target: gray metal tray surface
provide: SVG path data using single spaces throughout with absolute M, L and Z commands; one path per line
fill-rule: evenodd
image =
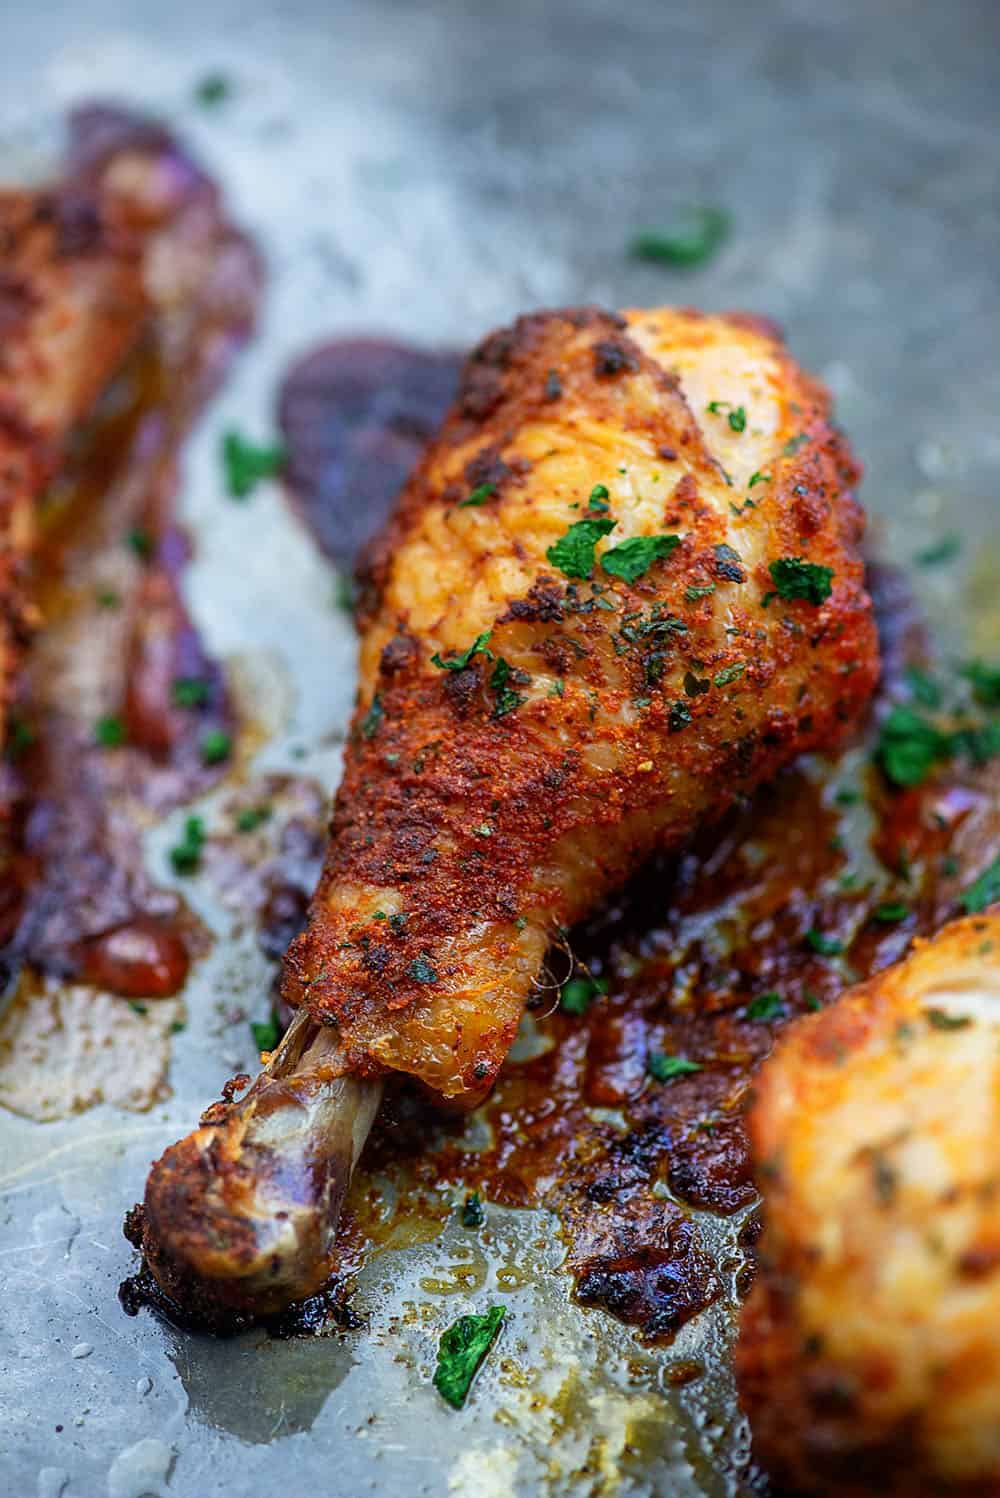
M 952 627 L 961 615 L 975 647 L 996 639 L 996 490 L 999 476 L 1000 10 L 989 0 L 842 0 L 539 3 L 219 0 L 9 3 L 0 18 L 0 124 L 5 180 L 45 170 L 66 108 L 84 97 L 115 98 L 165 117 L 213 173 L 268 260 L 269 284 L 261 330 L 184 451 L 182 514 L 196 541 L 187 594 L 199 627 L 261 725 L 250 776 L 283 770 L 332 788 L 353 692 L 354 643 L 348 619 L 332 605 L 333 575 L 272 484 L 238 510 L 223 495 L 217 448 L 224 427 L 271 433 L 276 385 L 291 359 L 324 337 L 363 331 L 458 347 L 530 306 L 593 301 L 615 306 L 677 301 L 763 312 L 785 325 L 794 352 L 835 389 L 839 416 L 868 467 L 864 490 L 879 551 L 905 563 L 924 542 L 956 530 L 965 542 L 955 565 L 925 574 L 926 601 Z M 230 1074 L 255 1062 L 246 1015 L 264 1017 L 272 973 L 238 914 L 206 881 L 187 882 L 184 891 L 216 938 L 185 989 L 187 1028 L 173 1040 L 168 1095 L 141 1112 L 108 1102 L 50 1122 L 0 1111 L 0 1490 L 40 1498 L 251 1498 L 285 1489 L 332 1495 L 722 1495 L 746 1490 L 748 1435 L 729 1388 L 725 1306 L 690 1323 L 670 1350 L 644 1351 L 625 1327 L 571 1304 L 554 1220 L 539 1212 L 490 1210 L 490 1231 L 475 1250 L 453 1228 L 380 1254 L 360 1278 L 362 1331 L 313 1340 L 277 1342 L 258 1332 L 219 1342 L 124 1314 L 115 1292 L 135 1260 L 121 1233 L 122 1211 L 140 1196 L 149 1161 L 188 1127 Z M 512 1320 L 464 1412 L 448 1410 L 429 1384 L 439 1330 L 472 1305 L 469 1286 L 504 1295 Z M 688 202 L 722 204 L 734 218 L 731 238 L 710 266 L 684 275 L 628 259 L 628 237 Z M 148 866 L 163 884 L 182 811 L 148 833 Z M 711 1371 L 690 1389 L 672 1387 L 668 1366 L 695 1353 Z M 195 87 L 210 73 L 225 73 L 231 91 L 215 109 L 198 106 Z M 209 823 L 229 786 L 198 806 Z

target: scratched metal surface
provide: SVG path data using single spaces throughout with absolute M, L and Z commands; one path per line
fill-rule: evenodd
M 65 104 L 108 94 L 165 114 L 217 174 L 270 260 L 271 290 L 260 336 L 188 448 L 183 509 L 198 541 L 189 594 L 211 650 L 250 666 L 259 697 L 284 696 L 293 705 L 259 752 L 255 768 L 287 768 L 333 782 L 352 690 L 353 646 L 344 618 L 330 607 L 331 577 L 272 490 L 237 511 L 223 499 L 215 455 L 222 425 L 269 430 L 275 384 L 292 354 L 336 331 L 379 330 L 424 341 L 462 344 L 529 305 L 594 300 L 614 305 L 672 300 L 754 308 L 785 323 L 795 351 L 835 387 L 841 418 L 869 466 L 866 494 L 884 549 L 905 560 L 922 540 L 956 529 L 968 538 L 958 563 L 927 577 L 930 605 L 953 623 L 958 600 L 981 599 L 970 628 L 981 647 L 996 627 L 996 598 L 984 568 L 997 517 L 1000 289 L 1000 12 L 991 0 L 845 0 L 837 6 L 804 0 L 521 4 L 427 0 L 422 4 L 179 0 L 12 2 L 0 22 L 0 132 L 6 176 L 41 169 Z M 220 938 L 187 987 L 188 1027 L 174 1045 L 170 1100 L 142 1116 L 101 1108 L 49 1125 L 0 1114 L 0 1487 L 40 1498 L 191 1498 L 271 1494 L 283 1483 L 335 1495 L 738 1493 L 746 1439 L 727 1386 L 725 1312 L 695 1322 L 668 1356 L 642 1353 L 624 1329 L 568 1305 L 552 1221 L 537 1214 L 496 1212 L 479 1261 L 455 1235 L 380 1256 L 358 1293 L 368 1332 L 310 1343 L 193 1340 L 120 1310 L 115 1289 L 133 1259 L 119 1232 L 122 1209 L 140 1194 L 147 1164 L 253 1052 L 247 1024 L 226 1025 L 220 1012 L 236 1000 L 263 1015 L 270 972 L 247 935 L 195 883 L 193 901 Z M 475 1301 L 469 1282 L 507 1301 L 513 1322 L 462 1416 L 445 1409 L 428 1384 L 437 1331 Z M 735 216 L 732 240 L 711 267 L 685 277 L 628 262 L 622 249 L 629 232 L 688 200 L 723 203 Z M 715 1371 L 686 1391 L 665 1393 L 663 1364 L 695 1353 Z M 234 96 L 211 114 L 193 104 L 194 83 L 215 68 L 231 76 Z M 164 878 L 173 822 L 149 837 L 149 866 Z

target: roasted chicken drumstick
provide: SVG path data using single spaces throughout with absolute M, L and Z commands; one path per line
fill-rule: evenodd
M 863 520 L 851 492 L 858 472 L 843 438 L 829 425 L 826 393 L 798 369 L 770 328 L 750 318 L 668 310 L 617 315 L 589 309 L 535 314 L 488 338 L 468 361 L 456 403 L 364 568 L 360 691 L 325 866 L 306 929 L 287 952 L 283 994 L 299 1012 L 266 1069 L 240 1101 L 215 1105 L 198 1129 L 155 1163 L 146 1188 L 143 1250 L 163 1289 L 190 1308 L 271 1311 L 316 1289 L 328 1275 L 340 1201 L 388 1073 L 407 1073 L 447 1100 L 472 1106 L 492 1087 L 551 942 L 658 847 L 676 846 L 804 749 L 832 746 L 856 722 L 877 677 L 877 643 L 857 549 Z
M 757 1078 L 750 1130 L 766 1207 L 760 1275 L 744 1311 L 736 1362 L 741 1392 L 753 1426 L 756 1455 L 785 1490 L 821 1495 L 1000 1495 L 1000 906 L 952 924 L 902 962 L 851 990 L 837 1005 L 792 1025 Z

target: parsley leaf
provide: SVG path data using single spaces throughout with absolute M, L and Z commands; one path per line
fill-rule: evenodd
M 924 567 L 934 566 L 953 560 L 959 553 L 961 549 L 961 537 L 956 533 L 949 533 L 927 547 L 914 554 L 913 561 L 918 565 Z
M 512 677 L 516 680 L 521 679 L 522 674 L 517 672 L 504 657 L 498 657 L 488 683 L 496 694 L 492 718 L 500 719 L 520 706 L 528 699 L 508 685 Z
M 420 983 L 433 984 L 438 981 L 438 974 L 424 955 L 412 960 L 407 970 L 410 976 Z
M 677 1077 L 698 1072 L 702 1069 L 701 1065 L 685 1057 L 658 1052 L 650 1052 L 647 1058 L 646 1070 L 658 1083 L 665 1083 Z
M 738 679 L 746 672 L 746 661 L 737 661 L 721 670 L 713 677 L 713 684 L 718 687 L 724 686 Z
M 604 571 L 630 584 L 645 573 L 655 560 L 666 558 L 681 544 L 679 536 L 671 534 L 662 534 L 653 537 L 639 536 L 630 538 L 616 546 L 607 549 L 601 557 L 601 565 Z
M 706 585 L 699 585 L 691 584 L 686 586 L 684 597 L 687 602 L 694 602 L 715 592 L 715 583 L 710 583 Z
M 603 978 L 593 978 L 588 975 L 577 975 L 569 979 L 562 987 L 560 998 L 560 1007 L 564 1012 L 574 1015 L 583 1015 L 595 997 L 606 994 L 608 990 L 608 981 Z
M 171 690 L 172 701 L 177 706 L 190 709 L 207 705 L 211 695 L 211 685 L 208 680 L 196 677 L 178 677 L 173 680 Z
M 767 473 L 759 471 L 755 471 L 751 476 L 748 482 L 748 489 L 752 489 L 756 484 L 770 481 L 772 476 Z
M 876 906 L 873 912 L 874 919 L 883 924 L 896 924 L 906 919 L 910 909 L 901 902 L 886 902 Z
M 370 740 L 376 735 L 383 719 L 384 713 L 380 696 L 376 693 L 367 712 L 362 719 L 360 725 L 360 731 L 363 738 Z
M 842 954 L 844 950 L 844 944 L 840 939 L 833 937 L 828 937 L 815 928 L 812 928 L 806 932 L 806 940 L 808 944 L 814 951 L 823 956 L 834 956 Z
M 282 1029 L 276 1012 L 272 1009 L 270 1016 L 266 1021 L 250 1021 L 250 1027 L 256 1048 L 262 1052 L 269 1052 L 275 1049 L 281 1037 Z
M 126 739 L 126 733 L 125 726 L 121 718 L 115 715 L 106 715 L 97 720 L 94 731 L 95 742 L 102 748 L 113 748 L 122 746 Z
M 588 504 L 589 508 L 599 511 L 607 511 L 609 507 L 609 491 L 605 485 L 598 484 L 593 487 L 588 500 Z
M 195 90 L 195 99 L 198 104 L 207 108 L 212 108 L 223 102 L 229 97 L 232 87 L 231 82 L 225 74 L 216 72 L 205 75 L 197 84 Z
M 504 1307 L 492 1305 L 484 1315 L 468 1315 L 460 1318 L 442 1334 L 439 1344 L 437 1365 L 433 1380 L 434 1385 L 445 1401 L 457 1409 L 463 1406 L 477 1372 L 497 1336 L 506 1313 Z
M 708 404 L 707 409 L 709 413 L 718 415 L 727 414 L 728 424 L 733 432 L 738 433 L 745 431 L 747 423 L 747 415 L 745 407 L 741 405 L 734 407 L 727 401 L 713 401 Z
M 200 864 L 205 835 L 203 820 L 197 816 L 189 816 L 185 822 L 182 841 L 170 849 L 169 856 L 174 872 L 179 875 L 185 875 L 195 873 Z
M 979 914 L 991 904 L 1000 900 L 1000 856 L 993 861 L 973 883 L 960 894 L 959 901 L 967 914 Z
M 973 660 L 960 667 L 960 674 L 971 683 L 974 699 L 985 707 L 1000 707 L 1000 666 L 994 666 L 978 660 Z
M 693 206 L 680 213 L 674 223 L 663 229 L 647 229 L 637 232 L 630 242 L 629 253 L 634 258 L 668 265 L 675 268 L 689 269 L 705 263 L 717 253 L 729 234 L 731 224 L 730 215 L 720 208 L 709 206 Z
M 493 653 L 486 647 L 492 631 L 488 629 L 478 635 L 474 641 L 465 651 L 450 657 L 443 657 L 438 651 L 431 656 L 431 663 L 441 669 L 452 671 L 459 671 L 465 669 L 476 654 L 481 653 L 490 660 L 494 659 Z
M 830 596 L 832 589 L 831 581 L 834 574 L 832 568 L 824 565 L 811 563 L 802 558 L 790 557 L 779 559 L 769 565 L 769 571 L 776 588 L 764 596 L 763 606 L 767 607 L 771 598 L 776 595 L 787 600 L 802 599 L 816 606 L 820 605 Z
M 459 502 L 456 508 L 477 507 L 482 506 L 496 491 L 496 483 L 487 482 L 480 485 L 471 492 L 466 499 Z
M 781 996 L 778 992 L 770 991 L 754 998 L 746 1007 L 745 1013 L 747 1018 L 751 1020 L 765 1022 L 785 1015 L 785 1006 Z
M 268 804 L 255 807 L 247 807 L 240 810 L 237 814 L 235 824 L 238 831 L 242 833 L 248 833 L 255 830 L 271 817 L 271 808 Z
M 210 766 L 223 762 L 230 756 L 232 745 L 231 735 L 223 730 L 219 729 L 214 729 L 205 734 L 200 745 L 200 753 L 203 765 Z
M 888 779 L 898 787 L 911 787 L 919 784 L 926 778 L 937 761 L 948 756 L 949 748 L 948 738 L 923 716 L 907 707 L 895 706 L 881 725 L 876 757 Z
M 546 550 L 547 559 L 567 577 L 589 579 L 594 568 L 594 551 L 597 541 L 610 532 L 617 524 L 613 519 L 603 517 L 583 520 L 571 524 L 565 534 Z
M 468 1228 L 479 1228 L 485 1221 L 485 1213 L 478 1192 L 473 1192 L 466 1196 L 462 1210 L 462 1224 Z
M 244 438 L 236 431 L 229 431 L 223 436 L 222 455 L 227 491 L 232 498 L 241 500 L 246 498 L 261 479 L 272 477 L 280 471 L 285 459 L 284 449 L 279 445 L 257 445 Z
M 929 1023 L 935 1028 L 944 1031 L 962 1029 L 967 1027 L 972 1023 L 971 1016 L 954 1015 L 943 1009 L 935 1007 L 925 1009 L 924 1014 Z

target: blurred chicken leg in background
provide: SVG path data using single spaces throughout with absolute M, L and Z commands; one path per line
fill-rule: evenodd
M 362 581 L 360 691 L 323 875 L 304 931 L 285 958 L 284 995 L 300 1011 L 267 1068 L 243 1099 L 213 1106 L 199 1128 L 155 1163 L 146 1190 L 142 1247 L 166 1294 L 206 1320 L 273 1311 L 318 1289 L 330 1272 L 339 1207 L 387 1074 L 404 1073 L 462 1107 L 475 1105 L 494 1084 L 552 939 L 589 911 L 656 849 L 676 847 L 805 749 L 834 747 L 858 722 L 878 676 L 877 643 L 858 547 L 863 519 L 852 492 L 859 473 L 844 440 L 829 423 L 826 393 L 796 366 L 770 327 L 751 318 L 668 310 L 614 314 L 585 309 L 535 314 L 488 338 L 468 361 L 455 405 L 403 493 L 396 514 L 369 554 Z
M 742 1397 L 753 1427 L 756 1457 L 786 1490 L 827 1495 L 1000 1494 L 1000 910 L 953 922 L 902 962 L 849 991 L 834 1007 L 792 1024 L 757 1077 L 749 1123 L 765 1217 L 759 1278 L 744 1309 L 736 1362 Z

